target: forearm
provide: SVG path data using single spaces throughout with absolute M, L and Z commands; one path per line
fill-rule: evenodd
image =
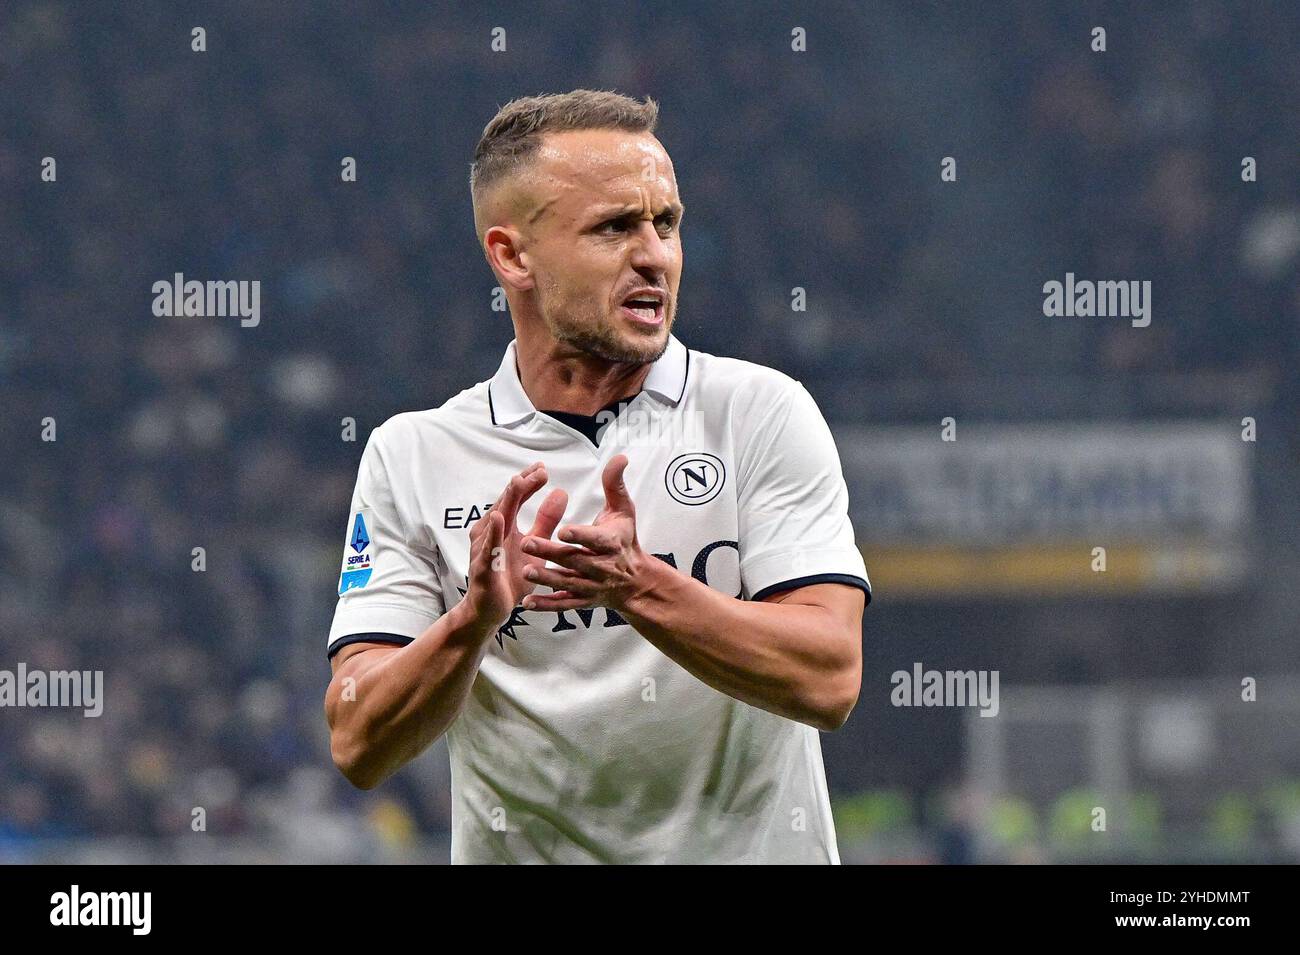
M 424 750 L 450 727 L 461 711 L 476 676 L 491 630 L 472 617 L 463 601 L 441 617 L 410 644 L 398 650 L 379 653 L 364 651 L 344 662 L 332 680 L 327 695 L 326 708 L 335 760 L 351 782 L 362 788 L 373 788 Z
M 842 724 L 858 695 L 861 676 L 860 633 L 847 634 L 844 625 L 823 607 L 800 604 L 744 601 L 719 592 L 653 557 L 638 575 L 638 591 L 618 610 L 636 630 L 665 654 L 702 681 L 731 697 L 821 729 L 833 729 Z

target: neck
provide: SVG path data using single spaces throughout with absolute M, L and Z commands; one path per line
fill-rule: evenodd
M 616 400 L 639 392 L 653 363 L 613 362 L 592 356 L 569 345 L 557 342 L 547 335 L 529 340 L 521 336 L 516 336 L 516 361 L 519 378 L 525 392 L 535 408 L 587 415 L 593 415 Z

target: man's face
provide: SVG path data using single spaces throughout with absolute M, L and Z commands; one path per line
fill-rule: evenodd
M 585 130 L 546 134 L 527 184 L 527 210 L 519 226 L 524 235 L 523 254 L 532 273 L 540 312 L 553 338 L 608 361 L 643 363 L 655 360 L 664 352 L 675 317 L 682 262 L 679 234 L 682 209 L 670 158 L 653 134 L 610 130 Z

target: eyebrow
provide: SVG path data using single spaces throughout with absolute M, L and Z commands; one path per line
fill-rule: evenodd
M 614 218 L 625 218 L 640 212 L 640 206 L 633 206 L 629 204 L 604 206 L 597 210 L 595 214 L 601 222 Z M 679 218 L 683 217 L 686 208 L 683 202 L 678 201 L 665 207 L 656 217 L 668 213 L 673 213 Z

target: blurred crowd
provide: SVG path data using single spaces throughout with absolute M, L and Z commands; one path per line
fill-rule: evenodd
M 493 279 L 474 240 L 467 183 L 473 144 L 495 109 L 513 96 L 586 86 L 654 96 L 688 213 L 679 337 L 692 347 L 760 362 L 858 398 L 856 418 L 874 421 L 873 389 L 1056 377 L 1177 376 L 1193 384 L 1227 375 L 1258 388 L 1279 421 L 1293 419 L 1300 340 L 1300 69 L 1293 7 L 1204 3 L 1069 12 L 1024 0 L 999 11 L 872 6 L 536 4 L 511 12 L 433 4 L 232 4 L 210 9 L 138 4 L 6 3 L 0 13 L 0 375 L 6 403 L 0 434 L 13 456 L 0 492 L 0 668 L 103 669 L 105 715 L 0 710 L 0 858 L 62 836 L 180 837 L 195 832 L 306 842 L 446 831 L 446 773 L 432 756 L 378 795 L 354 793 L 331 766 L 321 703 L 328 673 L 324 652 L 349 497 L 365 435 L 394 412 L 432 406 L 493 372 L 511 335 L 508 316 L 491 310 Z M 1085 278 L 1151 280 L 1155 291 L 1151 328 L 1111 320 L 1043 318 L 1042 285 L 1069 272 Z M 153 316 L 151 285 L 180 271 L 188 278 L 261 280 L 262 323 Z M 836 737 L 835 752 L 848 755 L 868 728 L 855 719 Z M 793 26 L 806 27 L 808 53 L 790 50 Z M 1092 52 L 1091 28 L 1108 26 L 1106 52 Z M 357 159 L 357 182 L 341 181 L 341 159 Z M 807 312 L 790 311 L 793 288 L 806 289 Z M 206 53 L 191 50 L 192 27 L 206 29 Z M 957 182 L 939 180 L 946 156 L 956 158 Z M 506 52 L 488 47 L 495 26 L 506 28 Z M 40 181 L 45 156 L 56 158 L 57 181 Z M 1242 182 L 1245 156 L 1257 160 L 1257 181 Z M 843 789 L 836 760 L 827 756 L 832 789 Z

